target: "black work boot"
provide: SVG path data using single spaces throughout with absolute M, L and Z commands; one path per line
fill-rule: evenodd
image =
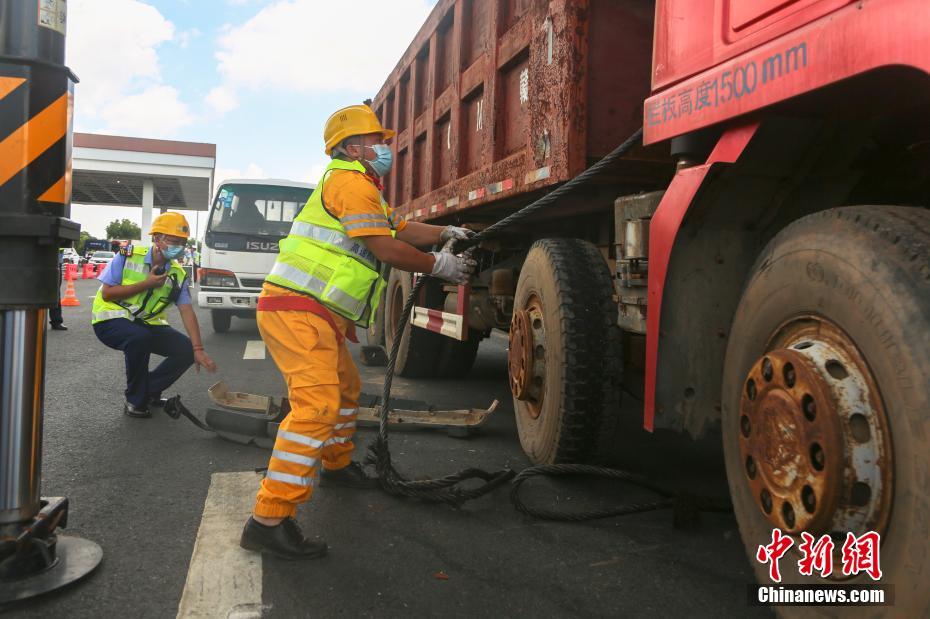
M 154 414 L 162 413 L 166 411 L 165 410 L 168 400 L 164 398 L 150 398 L 148 402 L 148 407 L 150 411 Z
M 245 549 L 268 554 L 287 560 L 319 558 L 327 554 L 327 543 L 308 540 L 303 534 L 300 528 L 292 518 L 287 518 L 275 526 L 267 526 L 258 522 L 251 516 L 246 523 L 241 536 L 240 546 Z
M 178 419 L 182 413 L 182 409 L 188 412 L 186 408 L 181 401 L 180 395 L 176 395 L 170 398 L 152 398 L 149 402 L 149 409 L 156 413 L 163 412 L 173 419 Z
M 151 413 L 147 407 L 138 407 L 127 401 L 124 403 L 124 407 L 123 411 L 125 415 L 136 418 L 146 418 L 151 417 Z
M 327 470 L 324 468 L 321 473 L 319 485 L 322 487 L 346 487 L 364 489 L 377 488 L 379 483 L 377 478 L 368 476 L 358 462 L 354 461 L 347 466 L 341 469 L 333 470 Z

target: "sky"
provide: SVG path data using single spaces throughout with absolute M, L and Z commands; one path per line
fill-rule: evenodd
M 329 159 L 323 153 L 322 128 L 332 111 L 374 97 L 437 1 L 433 0 L 69 0 L 68 7 L 66 62 L 81 81 L 75 86 L 75 131 L 217 144 L 216 184 L 226 178 L 283 178 L 315 183 Z M 141 209 L 73 204 L 71 218 L 94 236 L 103 237 L 107 222 L 125 217 L 140 224 Z M 200 212 L 198 223 L 191 217 L 190 225 L 202 235 L 208 214 Z

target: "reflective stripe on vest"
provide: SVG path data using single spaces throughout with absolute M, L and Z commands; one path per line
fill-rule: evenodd
M 366 303 L 367 298 L 356 298 L 349 293 L 331 286 L 328 291 L 326 282 L 307 273 L 292 265 L 276 261 L 270 274 L 286 279 L 291 285 L 285 286 L 292 289 L 308 290 L 319 298 L 326 298 L 337 305 L 347 313 L 361 315 Z
M 345 251 L 354 255 L 361 261 L 372 269 L 376 269 L 377 261 L 374 255 L 362 242 L 353 240 L 352 238 L 341 232 L 301 221 L 295 221 L 290 230 L 290 235 L 298 236 L 340 247 Z
M 373 253 L 359 240 L 352 239 L 345 232 L 351 227 L 384 227 L 393 229 L 388 218 L 386 202 L 381 197 L 382 213 L 348 215 L 339 221 L 327 211 L 322 198 L 325 181 L 334 170 L 342 170 L 365 174 L 365 168 L 361 163 L 333 160 L 327 167 L 322 179 L 293 223 L 288 236 L 279 243 L 280 252 L 266 281 L 313 297 L 329 309 L 361 326 L 367 327 L 378 305 L 385 283 L 379 272 L 379 266 Z M 358 223 L 345 223 L 357 219 Z
M 178 286 L 182 286 L 187 276 L 183 268 L 175 262 L 171 261 L 169 271 L 169 277 L 163 286 L 155 289 L 145 290 L 131 297 L 117 301 L 107 301 L 102 297 L 103 287 L 101 286 L 94 299 L 92 311 L 92 324 L 107 320 L 122 318 L 131 320 L 138 319 L 150 325 L 160 326 L 169 324 L 164 312 L 172 304 L 168 300 L 173 288 L 172 275 Z M 150 267 L 143 262 L 150 249 L 146 246 L 133 246 L 131 255 L 125 257 L 120 285 L 131 285 L 144 280 L 149 273 Z

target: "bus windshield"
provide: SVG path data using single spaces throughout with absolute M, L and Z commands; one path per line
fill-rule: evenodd
M 309 188 L 248 184 L 227 184 L 222 186 L 213 205 L 209 222 L 209 231 L 216 233 L 228 233 L 255 236 L 267 236 L 280 238 L 287 235 L 293 220 L 304 205 L 313 191 Z

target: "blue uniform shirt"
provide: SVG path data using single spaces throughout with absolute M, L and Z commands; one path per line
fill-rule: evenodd
M 113 286 L 122 284 L 122 275 L 126 257 L 122 252 L 118 252 L 111 262 L 107 266 L 98 278 L 101 283 Z M 176 302 L 177 305 L 190 305 L 192 302 L 189 290 L 189 278 L 185 278 L 178 298 Z M 152 248 L 149 248 L 148 252 L 144 258 L 144 262 L 151 268 L 152 260 Z

